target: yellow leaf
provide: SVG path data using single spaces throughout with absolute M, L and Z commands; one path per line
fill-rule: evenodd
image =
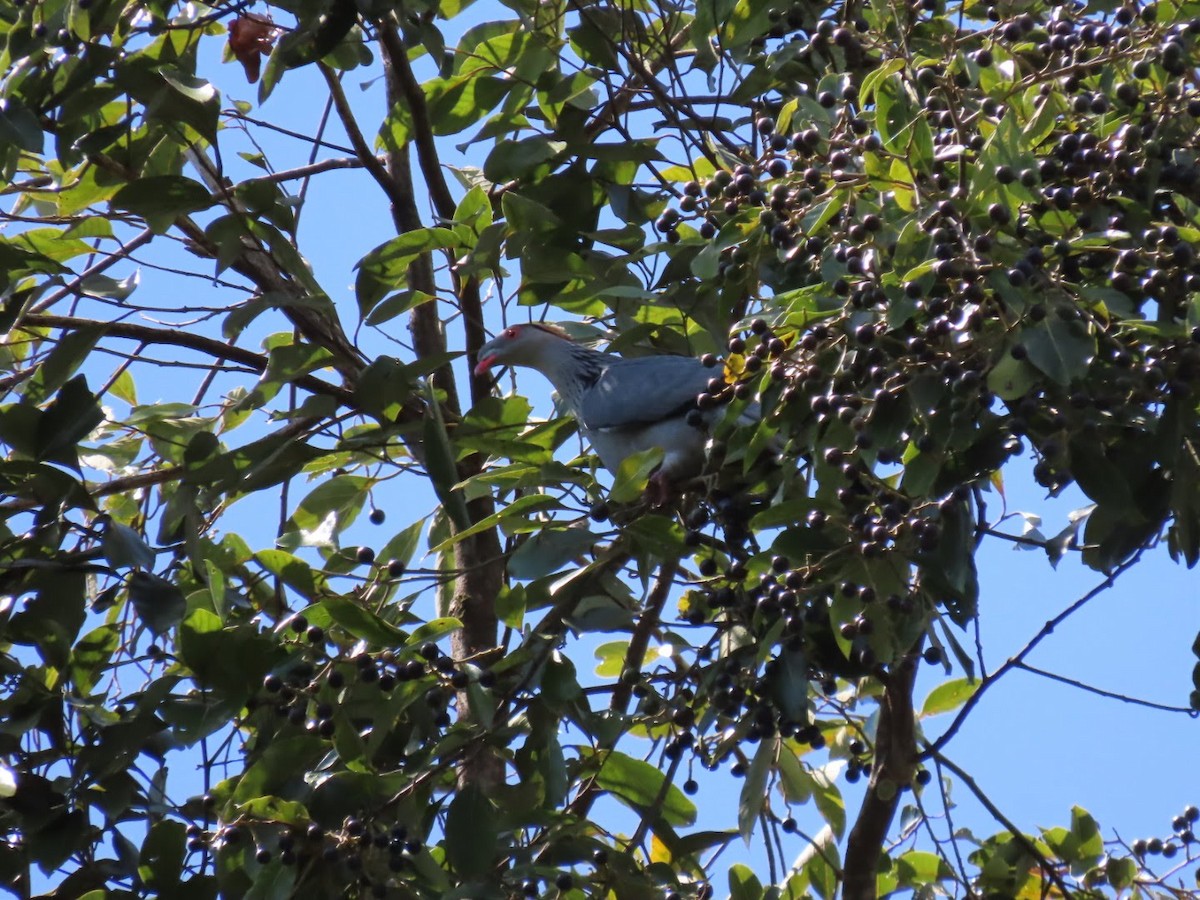
M 745 372 L 745 356 L 741 354 L 731 354 L 725 359 L 724 372 L 724 380 L 728 383 L 735 383 Z
M 1000 470 L 996 470 L 991 473 L 990 480 L 993 486 L 1000 495 L 1002 499 L 1006 501 L 1004 486 L 1003 474 Z
M 651 834 L 650 858 L 652 863 L 664 863 L 669 864 L 673 861 L 669 850 L 656 834 Z

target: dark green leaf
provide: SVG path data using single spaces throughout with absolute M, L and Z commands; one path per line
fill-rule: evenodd
M 435 135 L 456 134 L 478 121 L 492 109 L 512 87 L 512 82 L 497 76 L 488 76 L 478 73 L 449 79 L 435 78 L 422 85 L 429 105 L 429 115 Z
M 561 141 L 555 141 L 540 135 L 536 135 L 516 141 L 499 141 L 484 163 L 484 174 L 493 182 L 504 182 L 522 178 L 531 172 L 538 166 L 548 162 L 563 152 L 567 145 Z
M 1095 353 L 1095 339 L 1087 330 L 1082 322 L 1073 320 L 1069 322 L 1055 316 L 1046 318 L 1040 325 L 1025 330 L 1021 336 L 1021 342 L 1027 350 L 1029 361 L 1055 382 L 1064 386 L 1069 385 L 1071 381 L 1084 375 L 1091 359 Z
M 128 526 L 110 519 L 105 526 L 102 544 L 102 551 L 109 564 L 115 568 L 133 567 L 147 569 L 152 568 L 156 557 L 155 551 L 149 546 L 138 532 Z
M 1112 856 L 1108 858 L 1105 867 L 1105 874 L 1111 887 L 1119 892 L 1127 889 L 1133 884 L 1138 872 L 1137 863 L 1132 858 Z
M 36 445 L 36 458 L 40 461 L 57 462 L 78 470 L 77 444 L 90 434 L 104 419 L 104 414 L 97 400 L 89 389 L 85 375 L 78 375 L 65 384 L 44 411 L 37 424 Z
M 490 867 L 496 852 L 498 820 L 496 811 L 491 801 L 479 787 L 471 785 L 459 791 L 450 804 L 447 813 L 445 829 L 446 858 L 453 867 L 463 878 L 473 878 L 483 875 Z
M 441 414 L 441 408 L 430 387 L 428 392 L 427 412 L 423 420 L 425 463 L 432 486 L 457 531 L 466 531 L 472 525 L 462 493 L 456 488 L 459 478 L 455 456 Z
M 101 322 L 63 333 L 40 364 L 25 388 L 25 399 L 33 404 L 40 405 L 51 399 L 54 393 L 59 390 L 87 359 L 107 329 Z
M 185 853 L 185 824 L 175 820 L 162 820 L 154 824 L 142 845 L 138 869 L 140 878 L 146 883 L 154 885 L 156 890 L 168 889 L 179 882 Z
M 754 829 L 767 798 L 766 784 L 776 753 L 776 741 L 772 739 L 764 739 L 760 743 L 749 768 L 739 796 L 738 819 L 739 832 L 745 842 L 749 847 Z
M 192 179 L 176 175 L 158 175 L 138 179 L 120 188 L 112 198 L 111 203 L 116 208 L 126 210 L 142 217 L 157 231 L 164 231 L 176 218 L 209 208 L 214 202 L 207 188 Z
M 356 287 L 360 315 L 366 316 L 383 297 L 406 284 L 408 268 L 419 255 L 441 249 L 457 248 L 460 241 L 452 230 L 444 228 L 424 228 L 407 232 L 380 245 L 363 257 L 356 266 L 358 272 Z
M 130 576 L 128 582 L 129 596 L 138 615 L 151 631 L 157 634 L 163 634 L 179 623 L 183 618 L 187 605 L 185 597 L 176 585 L 154 574 L 142 571 L 135 571 Z
M 43 151 L 43 135 L 41 126 L 36 115 L 32 112 L 14 95 L 0 101 L 0 147 L 10 145 L 30 153 L 39 154 Z
M 332 620 L 357 639 L 363 640 L 376 647 L 392 647 L 403 646 L 409 637 L 405 632 L 384 620 L 380 616 L 347 598 L 335 595 L 326 597 L 320 601 L 320 605 L 328 612 Z

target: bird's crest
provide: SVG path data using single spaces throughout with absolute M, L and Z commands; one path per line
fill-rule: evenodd
M 558 337 L 568 341 L 573 341 L 573 339 L 567 331 L 559 326 L 547 323 L 538 322 L 528 323 L 534 327 Z

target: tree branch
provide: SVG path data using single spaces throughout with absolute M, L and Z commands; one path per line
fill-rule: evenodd
M 660 622 L 662 611 L 679 567 L 678 559 L 670 559 L 661 564 L 657 580 L 648 597 L 641 616 L 633 631 L 624 659 L 621 675 L 613 691 L 608 711 L 614 716 L 624 718 L 633 690 L 632 679 L 627 679 L 624 672 L 631 671 L 640 672 L 651 634 Z M 594 778 L 590 779 L 569 805 L 567 811 L 571 815 L 582 818 L 586 816 L 597 796 L 598 788 Z M 600 743 L 599 750 L 611 749 L 624 732 L 615 728 L 609 739 Z
M 1012 836 L 1015 842 L 1021 845 L 1024 850 L 1037 861 L 1040 868 L 1062 893 L 1067 898 L 1073 896 L 1073 892 L 1063 879 L 1054 863 L 1045 856 L 1029 838 L 994 805 L 970 775 L 938 752 L 935 756 L 940 765 L 952 772 L 974 795 L 981 804 Z
M 966 719 L 988 688 L 1010 671 L 1022 664 L 1024 660 L 1041 641 L 1055 630 L 1057 626 L 1101 593 L 1114 585 L 1117 578 L 1140 560 L 1144 550 L 1139 550 L 1134 556 L 1114 569 L 1105 579 L 1053 618 L 1046 622 L 1036 635 L 1016 654 L 1008 659 L 994 672 L 981 680 L 979 688 L 969 697 L 945 731 L 920 754 L 921 760 L 939 753 L 961 728 Z
M 453 549 L 454 564 L 461 574 L 454 579 L 450 613 L 461 621 L 463 627 L 451 636 L 451 651 L 456 659 L 469 659 L 487 655 L 497 647 L 499 624 L 494 605 L 504 583 L 504 558 L 496 528 L 490 528 L 457 542 Z M 385 81 L 389 109 L 406 103 L 414 116 L 414 137 L 428 189 L 440 217 L 451 219 L 455 205 L 438 167 L 431 126 L 424 105 L 424 97 L 408 66 L 407 54 L 389 21 L 377 23 L 382 38 Z M 406 146 L 389 148 L 385 179 L 376 176 L 388 195 L 397 232 L 403 234 L 423 227 L 414 187 L 409 154 Z M 474 784 L 489 792 L 504 782 L 504 762 L 487 741 L 477 741 L 466 751 L 458 773 L 460 785 Z M 417 305 L 408 316 L 417 358 L 428 359 L 444 355 L 447 344 L 437 302 Z M 438 367 L 430 376 L 431 384 L 445 396 L 444 405 L 453 417 L 462 414 L 453 370 L 448 363 Z M 431 253 L 420 254 L 408 268 L 408 284 L 434 296 L 437 288 Z M 491 494 L 483 494 L 466 503 L 470 522 L 480 522 L 492 515 L 495 509 Z M 473 709 L 468 691 L 460 690 L 455 700 L 459 718 L 490 725 L 482 719 L 483 711 Z M 456 464 L 458 481 L 466 481 L 481 471 L 485 459 L 473 453 Z M 352 116 L 342 100 L 337 106 L 357 149 L 362 136 L 354 137 Z M 332 90 L 336 81 L 327 75 Z
M 1189 707 L 1183 707 L 1167 705 L 1141 699 L 1118 693 L 1105 690 L 1065 676 L 1036 667 L 1024 662 L 1018 662 L 1015 667 L 1039 676 L 1068 685 L 1099 696 L 1129 704 L 1167 712 L 1194 715 L 1194 711 Z
M 389 78 L 389 84 L 393 84 L 399 95 L 390 99 L 394 102 L 403 102 L 413 117 L 413 136 L 422 173 L 437 215 L 446 220 L 452 220 L 456 206 L 441 168 L 424 94 L 409 65 L 408 54 L 396 30 L 394 20 L 380 22 L 380 38 L 384 53 L 385 64 L 393 78 Z
M 370 149 L 358 125 L 340 82 L 333 70 L 323 63 L 318 63 L 318 68 L 323 76 L 330 91 L 338 117 L 346 131 L 356 156 L 394 206 L 405 206 L 405 198 L 392 176 Z
M 150 228 L 146 228 L 116 251 L 109 253 L 62 288 L 37 303 L 32 309 L 37 312 L 49 309 L 69 296 L 77 294 L 85 280 L 106 271 L 114 265 L 128 258 L 134 251 L 150 242 L 154 235 Z
M 403 103 L 413 117 L 414 127 L 413 132 L 421 173 L 429 190 L 435 213 L 445 221 L 453 218 L 456 206 L 444 176 L 435 144 L 424 94 L 412 71 L 406 50 L 392 20 L 380 22 L 380 35 L 389 87 L 389 102 L 393 105 Z M 469 378 L 471 400 L 474 404 L 491 394 L 492 383 L 490 377 L 473 373 L 478 351 L 486 340 L 478 278 L 471 277 L 463 279 L 454 273 L 455 289 L 463 315 L 465 346 L 471 367 Z M 404 173 L 408 173 L 408 157 L 404 154 Z M 398 173 L 398 165 L 394 162 L 391 168 L 394 175 Z M 419 337 L 414 330 L 414 339 Z
M 326 159 L 301 166 L 248 179 L 242 182 L 242 186 L 263 183 L 280 183 L 288 181 L 306 179 L 314 175 L 329 171 L 347 169 L 362 168 L 364 164 L 359 157 L 343 157 Z
M 898 665 L 883 684 L 876 735 L 874 764 L 860 810 L 848 839 L 844 864 L 843 900 L 874 900 L 877 894 L 876 882 L 880 855 L 903 792 L 910 785 L 916 764 L 916 744 L 912 694 L 917 667 L 913 661 Z
M 127 322 L 101 322 L 92 319 L 39 313 L 26 316 L 21 325 L 76 330 L 101 326 L 106 335 L 145 343 L 178 346 L 206 354 L 217 360 L 231 360 L 261 373 L 266 370 L 268 361 L 266 356 L 216 339 L 182 330 L 158 328 Z M 312 393 L 330 396 L 351 407 L 355 406 L 352 393 L 343 387 L 332 385 L 306 373 L 288 381 Z

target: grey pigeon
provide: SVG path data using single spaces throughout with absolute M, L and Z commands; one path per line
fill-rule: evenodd
M 605 467 L 614 474 L 627 456 L 652 448 L 662 448 L 664 460 L 648 484 L 647 494 L 653 505 L 662 505 L 669 497 L 671 484 L 701 473 L 705 459 L 708 425 L 722 413 L 717 408 L 689 417 L 689 412 L 697 409 L 697 399 L 721 370 L 707 368 L 697 358 L 665 355 L 628 358 L 578 345 L 563 329 L 543 323 L 510 325 L 480 349 L 475 372 L 479 375 L 498 365 L 524 366 L 541 372 L 551 383 Z

